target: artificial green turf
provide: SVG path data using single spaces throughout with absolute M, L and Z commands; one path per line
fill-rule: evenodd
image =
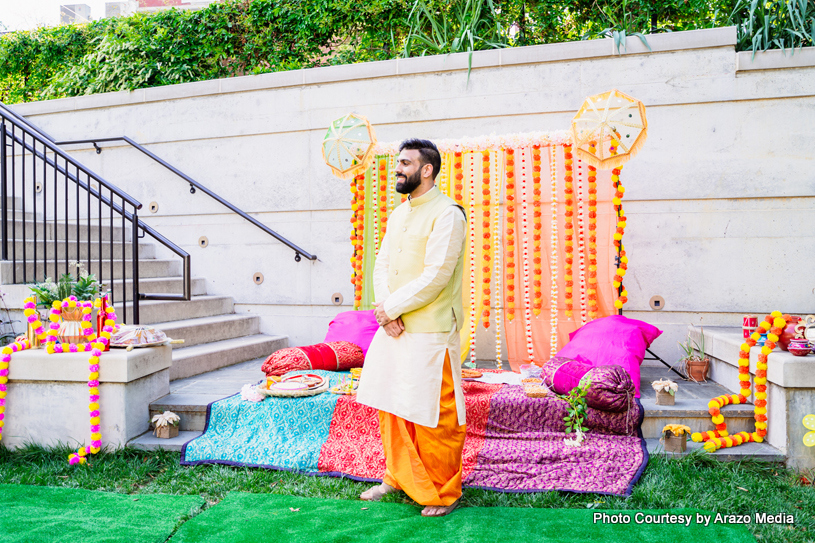
M 70 543 L 89 541 L 96 543 L 116 542 L 149 543 L 166 541 L 180 522 L 199 512 L 205 500 L 197 496 L 147 495 L 126 495 L 67 488 L 2 484 L 0 488 L 0 541 L 7 543 L 63 542 Z
M 394 503 L 367 503 L 356 501 L 242 493 L 233 492 L 216 505 L 183 524 L 169 543 L 257 543 L 260 534 L 281 542 L 347 542 L 368 541 L 401 543 L 413 541 L 447 543 L 459 542 L 504 543 L 508 541 L 566 542 L 664 543 L 668 541 L 726 541 L 730 543 L 756 542 L 747 528 L 739 524 L 711 524 L 706 527 L 695 523 L 697 510 L 674 510 L 669 513 L 691 515 L 694 520 L 687 528 L 684 524 L 637 524 L 632 511 L 622 512 L 630 516 L 630 522 L 617 524 L 594 522 L 595 511 L 571 509 L 494 508 L 464 507 L 443 518 L 422 518 L 418 506 Z M 609 515 L 621 512 L 607 510 L 602 513 Z M 657 515 L 666 511 L 643 511 Z

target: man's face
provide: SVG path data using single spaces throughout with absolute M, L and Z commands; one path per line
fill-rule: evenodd
M 402 150 L 398 158 L 398 162 L 395 170 L 396 174 L 396 183 L 395 190 L 401 194 L 411 194 L 421 183 L 422 159 L 419 150 Z

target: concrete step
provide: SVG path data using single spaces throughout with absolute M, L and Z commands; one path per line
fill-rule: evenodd
M 713 453 L 708 453 L 711 458 L 721 461 L 732 461 L 751 460 L 763 462 L 782 463 L 785 461 L 785 455 L 780 451 L 767 443 L 755 443 L 753 442 L 730 448 L 722 448 Z M 687 444 L 687 451 L 684 453 L 666 453 L 658 438 L 646 439 L 646 446 L 649 454 L 659 454 L 674 458 L 684 457 L 697 451 L 702 450 L 703 444 L 690 441 Z
M 692 432 L 716 430 L 708 410 L 708 402 L 713 398 L 722 394 L 731 394 L 726 388 L 714 382 L 698 383 L 683 380 L 666 368 L 641 366 L 641 402 L 645 411 L 642 427 L 644 438 L 660 438 L 664 425 L 671 424 L 683 424 L 689 426 Z M 720 410 L 727 421 L 729 433 L 737 433 L 742 431 L 755 432 L 754 408 L 752 404 L 726 406 Z M 656 394 L 651 386 L 652 382 L 663 378 L 671 379 L 680 386 L 675 398 L 675 405 L 671 406 L 656 405 Z
M 183 277 L 155 277 L 147 278 L 141 277 L 139 284 L 140 292 L 147 294 L 183 294 Z M 121 279 L 112 281 L 106 281 L 105 284 L 108 288 L 113 290 L 113 300 L 122 299 L 122 289 L 124 285 L 127 290 L 127 297 L 132 296 L 132 282 L 129 277 L 125 286 Z M 205 278 L 194 278 L 191 279 L 191 290 L 193 296 L 197 296 L 206 295 L 206 282 Z M 141 271 L 142 262 L 140 262 L 140 275 Z
M 170 337 L 177 339 L 182 339 L 186 342 L 181 345 L 173 345 L 173 349 L 187 349 L 194 346 L 229 339 L 255 335 L 260 333 L 260 320 L 259 316 L 240 314 L 230 314 L 159 323 L 155 323 L 156 327 L 162 330 Z
M 36 246 L 38 259 L 50 259 L 65 260 L 67 255 L 67 260 L 87 260 L 89 256 L 96 259 L 101 254 L 103 258 L 110 258 L 111 254 L 114 260 L 121 259 L 123 254 L 125 258 L 131 258 L 133 248 L 131 242 L 104 242 L 100 244 L 97 240 L 93 240 L 89 244 L 83 237 L 83 241 L 78 242 L 69 240 L 51 241 L 29 239 L 24 242 L 19 240 L 9 244 L 8 251 L 9 258 L 13 259 L 15 248 L 17 261 L 23 259 L 24 249 L 26 258 L 30 260 L 34 260 L 34 250 Z M 154 259 L 156 255 L 156 245 L 149 242 L 140 242 L 138 246 L 139 252 L 139 260 L 146 259 Z
M 173 350 L 173 361 L 170 371 L 170 380 L 181 379 L 197 375 L 250 360 L 267 357 L 274 352 L 288 345 L 288 336 L 271 336 L 258 334 L 251 336 L 229 339 Z
M 259 358 L 190 377 L 171 381 L 170 394 L 150 403 L 150 416 L 170 410 L 181 416 L 180 430 L 185 430 L 201 432 L 205 428 L 207 406 L 211 403 L 239 392 L 243 385 L 257 383 L 266 377 L 260 369 L 265 358 Z
M 151 324 L 234 313 L 234 302 L 232 298 L 227 296 L 195 296 L 189 301 L 140 301 L 140 324 Z M 124 315 L 121 303 L 114 304 L 118 316 Z M 126 309 L 127 315 L 132 315 L 132 303 L 128 301 Z
M 151 432 L 147 432 L 131 440 L 126 446 L 142 450 L 160 450 L 160 449 L 180 452 L 184 444 L 199 436 L 203 433 L 199 431 L 191 431 L 179 430 L 179 435 L 173 438 L 165 439 L 158 438 Z
M 63 221 L 59 221 L 55 224 L 53 220 L 49 220 L 44 224 L 41 219 L 35 222 L 29 216 L 24 222 L 19 214 L 13 222 L 9 215 L 8 233 L 11 239 L 17 240 L 28 239 L 34 239 L 36 229 L 36 239 L 41 240 L 67 239 L 72 240 L 77 240 L 77 230 L 82 241 L 89 238 L 95 242 L 99 240 L 100 236 L 103 241 L 121 241 L 123 237 L 128 242 L 131 238 L 131 230 L 129 226 L 123 230 L 121 224 L 110 227 L 104 224 L 100 227 L 97 222 L 91 221 L 90 227 L 86 224 L 77 225 L 75 221 L 69 221 L 67 226 Z
M 16 267 L 16 283 L 40 281 L 47 276 L 55 280 L 65 271 L 65 262 L 61 260 L 57 271 L 53 260 L 53 255 L 49 250 L 49 261 L 47 266 L 40 260 L 36 266 L 30 260 L 25 266 L 19 259 L 16 264 L 11 261 L 0 261 L 0 284 L 10 285 L 15 283 L 13 272 Z M 183 262 L 179 259 L 159 260 L 155 259 L 139 259 L 139 274 L 141 278 L 182 276 Z M 112 277 L 120 280 L 123 276 L 123 269 L 127 274 L 127 280 L 130 284 L 132 269 L 130 259 L 124 261 L 114 259 L 111 266 L 111 260 L 103 260 L 101 264 L 97 261 L 91 261 L 90 266 L 85 262 L 86 270 L 104 282 L 108 283 Z M 25 267 L 25 277 L 23 273 Z

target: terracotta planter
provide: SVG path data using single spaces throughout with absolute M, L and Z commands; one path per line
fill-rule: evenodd
M 81 323 L 83 317 L 81 308 L 77 308 L 73 310 L 67 310 L 63 309 L 61 314 L 63 322 L 59 325 L 58 338 L 61 343 L 66 343 L 83 344 L 88 342 L 87 336 L 84 335 Z
M 706 358 L 702 360 L 688 360 L 686 363 L 688 378 L 692 381 L 699 382 L 703 382 L 707 380 L 710 364 L 709 359 Z
M 683 434 L 678 436 L 669 431 L 666 437 L 663 438 L 664 451 L 671 453 L 684 453 L 687 449 L 687 435 Z
M 661 390 L 656 392 L 656 405 L 660 405 L 669 406 L 675 405 L 675 395 L 669 394 L 671 393 Z
M 178 426 L 167 425 L 169 426 L 162 426 L 155 429 L 155 433 L 158 438 L 167 439 L 172 438 L 178 436 L 179 430 Z

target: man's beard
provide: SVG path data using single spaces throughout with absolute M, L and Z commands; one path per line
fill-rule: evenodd
M 405 178 L 401 177 L 397 177 L 397 180 L 395 188 L 396 192 L 403 194 L 410 194 L 421 185 L 420 169 L 415 172 L 409 177 Z

